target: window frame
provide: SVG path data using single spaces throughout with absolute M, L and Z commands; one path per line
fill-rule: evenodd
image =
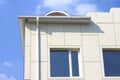
M 120 76 L 105 76 L 105 71 L 104 64 L 103 51 L 104 50 L 113 50 L 113 51 L 117 50 L 118 51 L 119 50 L 120 52 L 120 46 L 100 46 L 100 50 L 101 56 L 100 55 L 101 59 L 101 66 L 102 72 L 103 80 L 120 80 Z
M 49 80 L 53 80 L 66 79 L 73 80 L 71 79 L 76 79 L 83 80 L 84 75 L 83 72 L 83 60 L 82 49 L 79 49 L 82 47 L 78 46 L 48 46 L 48 76 Z M 50 50 L 60 50 L 58 49 L 65 50 L 69 50 L 73 51 L 77 50 L 78 52 L 78 58 L 79 72 L 79 76 L 75 76 L 63 77 L 51 77 L 50 68 Z M 71 68 L 72 70 L 72 67 Z

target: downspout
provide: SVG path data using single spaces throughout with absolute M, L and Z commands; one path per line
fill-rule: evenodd
M 38 59 L 38 80 L 41 80 L 41 70 L 40 57 L 40 36 L 39 32 L 40 34 L 39 21 L 39 17 L 37 15 L 36 20 L 37 32 L 37 37 L 38 49 L 38 57 L 37 55 Z

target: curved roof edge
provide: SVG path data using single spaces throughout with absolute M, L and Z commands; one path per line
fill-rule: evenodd
M 51 11 L 47 13 L 43 16 L 70 16 L 68 13 L 62 11 Z M 56 13 L 57 13 L 57 14 L 56 15 Z M 60 15 L 60 14 L 61 14 L 62 15 Z

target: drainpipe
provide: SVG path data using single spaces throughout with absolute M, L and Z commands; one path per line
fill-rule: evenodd
M 38 54 L 37 52 L 38 56 L 37 55 L 38 58 L 38 80 L 41 80 L 41 70 L 40 57 L 40 33 L 39 35 L 40 31 L 39 22 L 39 17 L 37 15 L 36 20 L 37 32 L 37 38 L 38 48 L 37 46 Z

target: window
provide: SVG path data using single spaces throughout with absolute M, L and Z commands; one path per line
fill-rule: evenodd
M 103 54 L 104 66 L 105 76 L 109 77 L 120 76 L 120 51 L 116 50 L 103 50 Z
M 50 70 L 51 72 L 50 73 L 51 77 L 78 77 L 80 73 L 79 72 L 78 55 L 79 54 L 78 51 L 64 50 L 50 50 Z

